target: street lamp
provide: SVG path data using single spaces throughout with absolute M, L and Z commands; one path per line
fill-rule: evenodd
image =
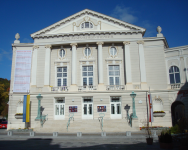
M 41 101 L 43 97 L 43 95 L 42 97 L 40 93 L 38 96 L 35 97 L 38 99 L 38 112 L 37 116 L 35 120 L 37 121 L 41 121 L 40 122 L 42 128 L 44 123 L 47 119 L 47 115 L 49 114 L 45 115 L 42 116 L 41 111 Z
M 40 93 L 38 96 L 35 97 L 38 99 L 38 114 L 35 120 L 40 120 L 41 118 L 41 101 L 43 97 L 43 95 L 42 97 Z
M 132 118 L 138 118 L 136 115 L 135 103 L 135 99 L 136 95 L 133 90 L 132 93 L 130 95 L 132 98 L 132 106 L 133 104 L 132 111 L 133 113 Z
M 131 127 L 132 125 L 132 120 L 131 116 L 129 116 L 130 105 L 129 107 L 127 103 L 126 106 L 124 108 L 127 112 L 127 122 L 128 122 Z

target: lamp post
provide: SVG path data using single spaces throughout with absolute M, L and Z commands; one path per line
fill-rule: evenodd
M 37 96 L 36 97 L 38 100 L 38 114 L 35 120 L 40 120 L 41 118 L 41 99 L 44 97 L 40 95 L 42 94 L 40 94 Z
M 133 113 L 132 118 L 138 118 L 136 115 L 135 103 L 135 99 L 136 95 L 133 90 L 132 93 L 130 95 L 132 98 L 132 106 L 133 104 L 132 111 Z

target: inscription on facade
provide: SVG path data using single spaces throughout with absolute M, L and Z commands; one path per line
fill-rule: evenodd
M 76 40 L 89 39 L 104 39 L 113 38 L 113 35 L 93 35 L 89 36 L 81 36 L 67 37 L 63 37 L 62 39 L 63 41 L 72 40 Z

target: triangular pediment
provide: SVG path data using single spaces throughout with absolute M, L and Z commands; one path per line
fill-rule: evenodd
M 145 29 L 128 23 L 114 18 L 91 10 L 86 9 L 82 11 L 77 13 L 54 24 L 36 32 L 30 35 L 33 37 L 43 35 L 55 35 L 64 34 L 75 33 L 94 32 L 100 32 L 105 31 L 103 32 L 110 31 L 123 31 L 121 32 L 137 31 L 142 32 L 144 35 Z

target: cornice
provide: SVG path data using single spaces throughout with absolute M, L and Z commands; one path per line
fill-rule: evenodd
M 31 37 L 33 37 L 40 34 L 45 34 L 45 33 L 50 31 L 54 29 L 55 29 L 55 28 L 67 23 L 68 22 L 72 21 L 74 19 L 83 15 L 90 15 L 95 16 L 99 18 L 102 18 L 104 20 L 109 20 L 107 21 L 112 22 L 120 25 L 125 27 L 129 27 L 130 29 L 134 29 L 141 30 L 143 34 L 145 33 L 146 29 L 138 26 L 134 25 L 131 24 L 120 20 L 103 14 L 87 9 L 85 9 L 81 11 L 62 20 L 58 21 L 58 22 L 51 25 L 47 27 L 32 34 L 31 33 Z
M 126 34 L 130 33 L 132 34 L 136 33 L 134 34 L 142 33 L 142 31 L 140 30 L 128 30 L 124 31 L 120 30 L 121 31 L 117 30 L 119 31 L 115 30 L 117 31 L 97 31 L 81 32 L 73 32 L 69 33 L 53 34 L 47 34 L 37 35 L 32 38 L 37 38 L 52 37 L 50 38 L 57 37 L 71 36 L 78 35 L 76 36 L 81 35 L 99 35 L 103 34 L 101 35 L 108 34 L 124 34 L 122 33 Z

